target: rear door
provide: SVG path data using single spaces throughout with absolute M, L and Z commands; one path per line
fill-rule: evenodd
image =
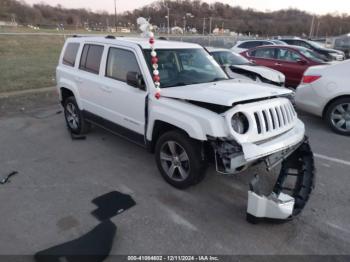
M 103 107 L 104 98 L 101 95 L 101 82 L 100 69 L 102 56 L 104 49 L 104 45 L 100 44 L 90 43 L 85 43 L 82 49 L 81 55 L 79 63 L 79 73 L 76 77 L 75 80 L 78 86 L 81 101 L 83 105 L 84 110 L 97 115 L 101 116 L 104 114 Z
M 276 49 L 273 47 L 261 47 L 252 50 L 248 52 L 248 59 L 252 62 L 258 65 L 267 66 L 265 67 L 273 68 L 275 67 L 275 63 Z
M 299 85 L 303 75 L 305 71 L 309 66 L 304 57 L 303 57 L 297 52 L 291 49 L 285 48 L 278 48 L 277 50 L 275 67 L 273 68 L 283 73 L 286 77 L 286 87 L 296 87 Z M 301 63 L 302 60 L 305 61 L 305 64 Z

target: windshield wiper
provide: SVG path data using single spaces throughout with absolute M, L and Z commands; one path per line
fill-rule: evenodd
M 183 82 L 179 82 L 172 85 L 166 86 L 163 88 L 173 87 L 180 86 L 184 86 L 189 85 Z
M 222 77 L 219 77 L 215 78 L 212 80 L 208 82 L 215 82 L 223 80 L 229 80 L 226 78 Z

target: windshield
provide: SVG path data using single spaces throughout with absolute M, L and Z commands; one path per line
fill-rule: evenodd
M 270 41 L 277 45 L 288 45 L 288 44 L 282 41 L 278 40 L 268 40 Z
M 212 52 L 212 54 L 214 58 L 219 64 L 223 66 L 232 65 L 245 65 L 250 64 L 250 61 L 238 54 L 233 53 L 229 51 L 219 51 L 217 52 Z
M 161 49 L 156 50 L 159 61 L 158 60 L 158 65 L 161 87 L 162 88 L 195 84 L 211 82 L 228 79 L 227 75 L 224 72 L 211 56 L 203 49 Z M 145 57 L 152 74 L 153 67 L 152 69 L 150 50 L 145 50 Z
M 304 48 L 300 48 L 299 50 L 301 54 L 308 58 L 309 59 L 315 62 L 319 63 L 323 63 L 324 61 L 321 57 L 314 52 L 308 49 Z

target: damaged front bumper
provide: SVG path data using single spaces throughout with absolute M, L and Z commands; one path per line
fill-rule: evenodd
M 289 219 L 300 213 L 307 202 L 314 187 L 315 175 L 315 171 L 313 154 L 307 139 L 304 135 L 305 131 L 304 125 L 299 119 L 294 128 L 276 138 L 259 143 L 244 143 L 240 144 L 230 141 L 213 142 L 217 172 L 225 174 L 232 174 L 240 172 L 250 165 L 257 163 L 265 162 L 268 172 L 281 163 L 281 170 L 278 178 L 272 193 L 268 195 L 261 194 L 259 188 L 257 177 L 250 184 L 250 189 L 248 195 L 247 220 L 254 223 L 265 218 L 281 220 Z
M 244 159 L 249 162 L 256 160 L 283 150 L 290 148 L 296 145 L 301 142 L 304 138 L 305 131 L 305 127 L 303 123 L 298 119 L 294 128 L 283 134 L 269 141 L 257 144 L 253 143 L 242 143 L 242 148 L 244 155 Z
M 306 138 L 305 139 L 298 148 L 283 161 L 280 173 L 272 193 L 267 196 L 260 194 L 257 176 L 254 178 L 250 184 L 250 189 L 248 195 L 247 220 L 252 223 L 256 223 L 265 218 L 277 220 L 283 220 L 290 219 L 299 214 L 303 209 L 308 201 L 315 184 L 315 171 L 313 154 Z M 295 178 L 293 182 L 287 180 L 291 177 Z
M 297 146 L 304 140 L 305 128 L 304 124 L 298 119 L 294 128 L 270 140 L 257 143 L 243 143 L 239 144 L 234 141 L 213 141 L 212 144 L 215 154 L 216 171 L 223 174 L 234 174 L 243 170 L 250 165 L 256 162 L 266 160 L 271 162 L 271 158 L 280 155 L 281 160 L 296 149 Z

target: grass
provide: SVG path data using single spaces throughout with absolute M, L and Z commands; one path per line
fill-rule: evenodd
M 0 35 L 0 92 L 30 89 L 47 87 L 55 85 L 55 68 L 57 65 L 61 49 L 65 40 L 63 36 L 16 36 Z
M 56 34 L 89 34 L 89 32 L 83 31 L 68 31 L 58 32 L 55 30 L 41 30 L 37 31 L 26 28 L 0 28 L 0 33 L 51 33 L 51 35 L 0 35 L 0 92 L 4 92 L 40 88 L 55 86 L 55 69 L 57 65 L 60 53 L 65 40 L 65 36 Z M 109 33 L 99 32 L 105 35 Z M 92 35 L 98 32 L 91 32 Z

